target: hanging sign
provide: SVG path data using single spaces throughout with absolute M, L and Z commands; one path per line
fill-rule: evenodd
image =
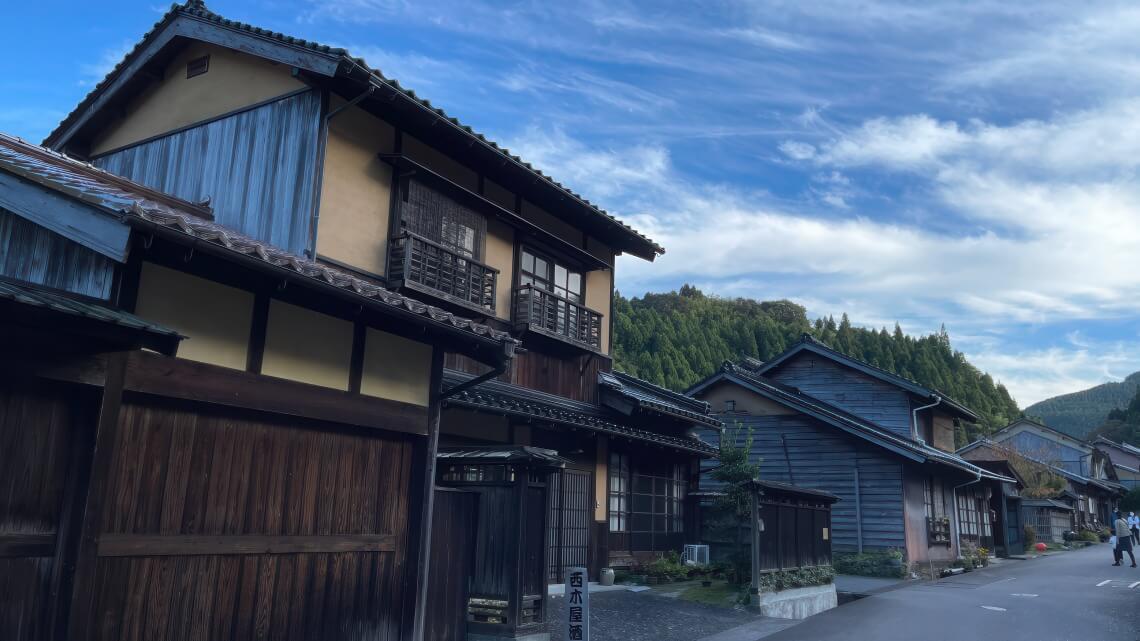
M 569 641 L 589 641 L 589 586 L 586 568 L 580 567 L 567 568 L 565 583 L 565 594 L 567 601 L 565 631 L 563 638 Z

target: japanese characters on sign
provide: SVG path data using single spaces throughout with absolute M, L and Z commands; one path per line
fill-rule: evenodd
M 573 567 L 567 569 L 565 584 L 567 607 L 566 631 L 564 637 L 567 641 L 588 641 L 590 637 L 589 632 L 589 599 L 588 580 L 586 569 L 581 567 Z

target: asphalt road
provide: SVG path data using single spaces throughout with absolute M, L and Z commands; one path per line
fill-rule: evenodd
M 868 597 L 811 618 L 795 626 L 767 637 L 765 641 L 975 641 L 1140 641 L 1140 569 L 1111 566 L 1111 550 L 1104 544 L 1026 561 L 1009 561 L 997 566 L 931 583 L 916 585 Z

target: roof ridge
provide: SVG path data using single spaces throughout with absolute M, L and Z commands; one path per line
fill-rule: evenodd
M 665 254 L 665 249 L 658 243 L 521 158 L 434 105 L 429 100 L 417 96 L 412 89 L 403 87 L 396 79 L 387 77 L 377 68 L 372 67 L 362 58 L 350 54 L 347 50 L 261 28 L 251 24 L 228 19 L 209 9 L 203 0 L 187 0 L 182 4 L 174 4 L 142 37 L 124 56 L 63 119 L 44 140 L 45 145 L 63 131 L 64 127 L 86 106 L 90 106 L 94 99 L 124 67 L 127 60 L 133 57 L 152 36 L 166 23 L 180 14 L 191 16 L 213 22 L 227 28 L 244 31 L 326 54 L 338 55 L 362 68 L 373 78 L 430 111 L 468 136 L 514 163 L 537 176 L 550 186 L 570 197 L 589 210 L 649 246 L 654 254 Z

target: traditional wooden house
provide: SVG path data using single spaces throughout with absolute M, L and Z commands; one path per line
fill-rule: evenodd
M 840 498 L 832 513 L 833 547 L 836 552 L 902 550 L 910 563 L 932 564 L 947 563 L 958 557 L 960 543 L 970 540 L 991 550 L 1000 542 L 1004 547 L 1005 518 L 990 509 L 990 501 L 1013 478 L 971 464 L 952 453 L 954 421 L 977 419 L 969 410 L 936 392 L 839 353 L 808 336 L 771 362 L 729 364 L 688 391 L 695 397 L 710 403 L 725 425 L 726 435 L 740 444 L 751 441 L 752 459 L 760 464 L 762 478 L 831 492 Z M 715 483 L 702 477 L 702 489 L 715 490 Z
M 1004 444 L 1023 454 L 1038 460 L 1044 461 L 1078 475 L 1096 477 L 1105 474 L 1103 469 L 1094 469 L 1094 448 L 1083 440 L 1055 430 L 1040 422 L 1027 418 L 1019 418 L 988 437 L 992 442 Z
M 439 431 L 444 353 L 463 353 L 497 368 L 509 361 L 516 343 L 509 335 L 397 294 L 335 267 L 319 264 L 218 224 L 210 208 L 171 197 L 37 146 L 0 134 L 0 485 L 0 634 L 5 639 L 235 638 L 412 639 L 422 598 L 430 530 L 431 473 Z
M 1129 444 L 1114 442 L 1102 436 L 1092 440 L 1091 445 L 1105 454 L 1108 458 L 1115 471 L 1117 479 L 1120 483 L 1130 490 L 1140 486 L 1140 449 Z
M 612 301 L 615 258 L 623 253 L 651 261 L 663 248 L 347 52 L 225 19 L 192 0 L 167 12 L 126 57 L 47 138 L 45 145 L 154 190 L 193 203 L 182 206 L 211 215 L 213 224 L 261 243 L 262 253 L 287 252 L 293 262 L 363 292 L 382 291 L 405 310 L 430 309 L 419 316 L 436 323 L 448 318 L 473 337 L 466 345 L 442 348 L 440 444 L 451 452 L 492 445 L 509 454 L 517 445 L 550 450 L 563 462 L 542 485 L 547 506 L 538 562 L 546 581 L 560 582 L 565 566 L 626 564 L 681 547 L 691 530 L 691 514 L 685 507 L 700 459 L 715 456 L 718 448 L 693 437 L 693 427 L 718 428 L 706 404 L 612 371 Z M 402 344 L 385 345 L 355 323 L 336 341 L 321 339 L 322 332 L 343 330 L 297 314 L 292 328 L 311 332 L 293 346 L 317 358 L 347 349 L 354 368 L 384 356 L 415 364 L 421 354 Z M 540 633 L 545 601 L 520 609 L 519 601 L 546 594 L 516 581 L 511 595 L 472 593 L 464 597 L 469 622 L 484 614 L 490 601 L 507 601 L 503 611 L 531 613 L 510 623 L 506 636 Z M 134 309 L 141 316 L 181 331 L 181 309 L 156 306 Z M 146 269 L 141 282 L 169 292 L 187 287 L 165 271 Z M 279 312 L 275 290 L 255 296 L 254 319 Z M 344 389 L 372 390 L 371 377 L 351 375 Z M 459 477 L 428 472 L 426 477 L 445 487 Z M 520 460 L 504 467 L 517 477 L 527 466 Z M 516 342 L 522 345 L 512 361 L 502 356 Z M 327 373 L 318 382 L 341 384 L 339 378 Z M 194 300 L 225 301 L 206 292 Z M 474 567 L 499 572 L 475 557 Z M 231 353 L 227 364 L 246 366 Z M 472 545 L 457 526 L 456 539 Z
M 958 454 L 968 460 L 977 462 L 984 461 L 1008 460 L 1012 457 L 1020 458 L 1028 464 L 1041 466 L 1064 480 L 1064 487 L 1054 495 L 1034 498 L 1047 498 L 1061 501 L 1071 508 L 1069 530 L 1087 529 L 1098 531 L 1107 526 L 1111 517 L 1126 489 L 1115 477 L 1115 471 L 1101 451 L 1095 449 L 1089 458 L 1089 467 L 1100 472 L 1103 478 L 1095 478 L 1071 472 L 1069 466 L 1062 466 L 1050 461 L 1038 459 L 1017 449 L 1017 441 L 998 442 L 984 437 L 958 450 Z M 1026 513 L 1025 522 L 1032 524 L 1032 515 Z

